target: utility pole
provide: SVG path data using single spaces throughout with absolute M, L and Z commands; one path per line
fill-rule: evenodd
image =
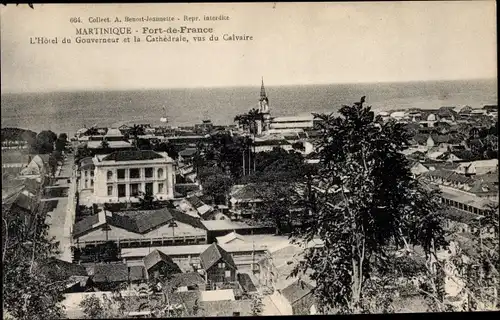
M 248 165 L 248 169 L 249 173 L 248 173 L 250 176 L 251 172 L 251 148 L 249 144 L 248 147 L 248 161 L 249 159 Z
M 243 169 L 243 175 L 244 177 L 246 172 L 245 167 L 245 150 L 244 148 L 242 153 Z

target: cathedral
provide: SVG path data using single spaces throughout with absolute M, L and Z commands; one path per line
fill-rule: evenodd
M 262 82 L 261 86 L 260 97 L 258 105 L 258 109 L 260 117 L 257 121 L 257 134 L 260 135 L 264 134 L 266 132 L 270 129 L 270 125 L 271 119 L 269 108 L 269 100 L 266 93 L 264 85 L 263 78 L 262 77 Z

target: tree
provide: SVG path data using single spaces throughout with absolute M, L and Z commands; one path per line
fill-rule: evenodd
M 105 137 L 101 142 L 101 148 L 106 150 L 107 149 L 109 148 L 109 143 Z
M 227 199 L 227 195 L 230 189 L 233 184 L 233 181 L 230 175 L 224 172 L 218 167 L 205 167 L 200 170 L 198 178 L 200 179 L 202 186 L 206 194 L 210 195 L 214 200 L 215 204 L 225 203 Z
M 82 146 L 78 146 L 75 155 L 75 163 L 77 163 L 84 158 L 89 157 L 90 157 L 93 155 L 92 150 L 89 149 L 86 143 Z
M 106 317 L 104 317 L 105 313 L 105 310 L 102 302 L 99 298 L 94 295 L 90 295 L 83 298 L 79 305 L 86 318 L 91 319 L 101 319 Z
M 58 154 L 51 153 L 51 154 L 49 157 L 48 162 L 51 174 L 54 177 L 56 173 L 58 164 Z
M 231 174 L 232 178 L 236 180 L 242 175 L 242 169 L 246 146 L 243 137 L 233 137 L 226 132 L 217 132 L 211 136 L 210 142 L 210 146 L 203 149 L 202 158 L 206 166 L 217 166 L 225 172 Z
M 283 182 L 279 180 L 265 182 L 259 183 L 252 186 L 261 201 L 254 214 L 254 219 L 261 223 L 270 225 L 275 228 L 275 234 L 280 234 L 284 232 L 292 230 L 292 224 L 294 219 L 293 212 L 296 202 L 294 196 L 296 186 L 287 182 Z M 273 175 L 269 174 L 270 179 Z
M 48 226 L 45 222 L 46 217 L 43 207 L 36 206 L 30 213 L 23 212 L 12 207 L 2 210 L 2 242 L 3 274 L 4 278 L 3 289 L 4 308 L 14 319 L 51 319 L 63 317 L 64 310 L 61 304 L 63 297 L 62 293 L 65 288 L 65 282 L 55 278 L 42 267 L 49 258 L 57 254 L 58 244 L 47 236 Z
M 60 151 L 64 151 L 66 149 L 67 141 L 59 138 L 55 141 L 55 150 Z
M 177 159 L 178 157 L 178 153 L 173 144 L 169 142 L 162 142 L 153 146 L 153 150 L 159 152 L 165 152 L 173 159 Z
M 53 132 L 49 130 L 48 131 L 46 130 L 47 131 L 42 131 L 37 135 L 34 146 L 34 151 L 38 153 L 43 154 L 51 153 L 54 149 L 54 144 L 57 139 L 57 135 Z
M 432 253 L 445 245 L 437 194 L 425 190 L 411 176 L 408 163 L 401 151 L 409 146 L 408 137 L 403 125 L 391 121 L 384 123 L 380 117 L 375 117 L 370 107 L 364 107 L 364 96 L 359 103 L 341 108 L 339 118 L 332 115 L 316 115 L 322 122 L 318 148 L 322 166 L 317 177 L 324 183 L 324 192 L 317 192 L 314 198 L 315 204 L 310 204 L 301 217 L 302 225 L 293 232 L 294 241 L 309 241 L 317 237 L 324 241 L 324 246 L 306 252 L 304 262 L 295 268 L 294 275 L 307 270 L 311 270 L 311 278 L 318 283 L 314 290 L 320 312 L 336 312 L 358 313 L 368 310 L 367 289 L 374 284 L 373 273 L 374 261 L 386 258 L 392 250 L 410 245 L 421 245 L 430 260 Z M 311 197 L 306 193 L 300 197 L 306 203 Z
M 150 210 L 156 208 L 155 199 L 154 195 L 144 192 L 139 192 L 139 195 L 140 207 L 145 210 Z
M 468 239 L 456 234 L 452 235 L 456 250 L 451 256 L 450 261 L 457 271 L 456 276 L 459 283 L 463 285 L 462 296 L 466 297 L 467 304 L 463 309 L 457 311 L 475 311 L 498 310 L 500 307 L 500 301 L 498 294 L 500 287 L 500 263 L 499 254 L 500 250 L 499 243 L 499 217 L 498 204 L 489 207 L 484 216 L 478 219 L 475 232 Z
M 88 129 L 87 130 L 84 134 L 86 136 L 92 136 L 99 135 L 99 130 L 95 127 L 94 126 Z

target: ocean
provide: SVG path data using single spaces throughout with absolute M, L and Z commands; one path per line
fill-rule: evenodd
M 71 136 L 79 129 L 85 126 L 118 126 L 122 124 L 147 123 L 154 125 L 161 125 L 160 118 L 167 116 L 171 126 L 182 126 L 193 125 L 207 119 L 218 125 L 232 124 L 236 115 L 257 107 L 260 91 L 260 84 L 253 87 L 210 88 L 116 91 L 96 91 L 1 94 L 1 127 L 20 127 L 38 132 L 42 130 L 51 130 L 57 133 L 65 132 Z M 271 115 L 275 116 L 307 114 L 312 112 L 323 113 L 336 112 L 342 105 L 351 104 L 359 100 L 361 96 L 366 96 L 367 104 L 377 111 L 392 109 L 423 108 L 438 108 L 442 106 L 469 105 L 474 108 L 489 104 L 497 104 L 497 80 L 470 80 L 468 81 L 443 81 L 396 83 L 315 85 L 292 86 L 266 86 L 266 91 L 269 98 Z

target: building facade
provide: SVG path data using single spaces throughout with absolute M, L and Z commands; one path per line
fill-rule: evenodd
M 165 153 L 159 153 L 151 151 L 118 151 L 109 155 L 93 157 L 93 162 L 95 167 L 94 172 L 93 186 L 94 202 L 101 203 L 134 202 L 138 200 L 138 196 L 142 193 L 153 195 L 159 200 L 173 199 L 174 195 L 175 176 L 174 161 Z

